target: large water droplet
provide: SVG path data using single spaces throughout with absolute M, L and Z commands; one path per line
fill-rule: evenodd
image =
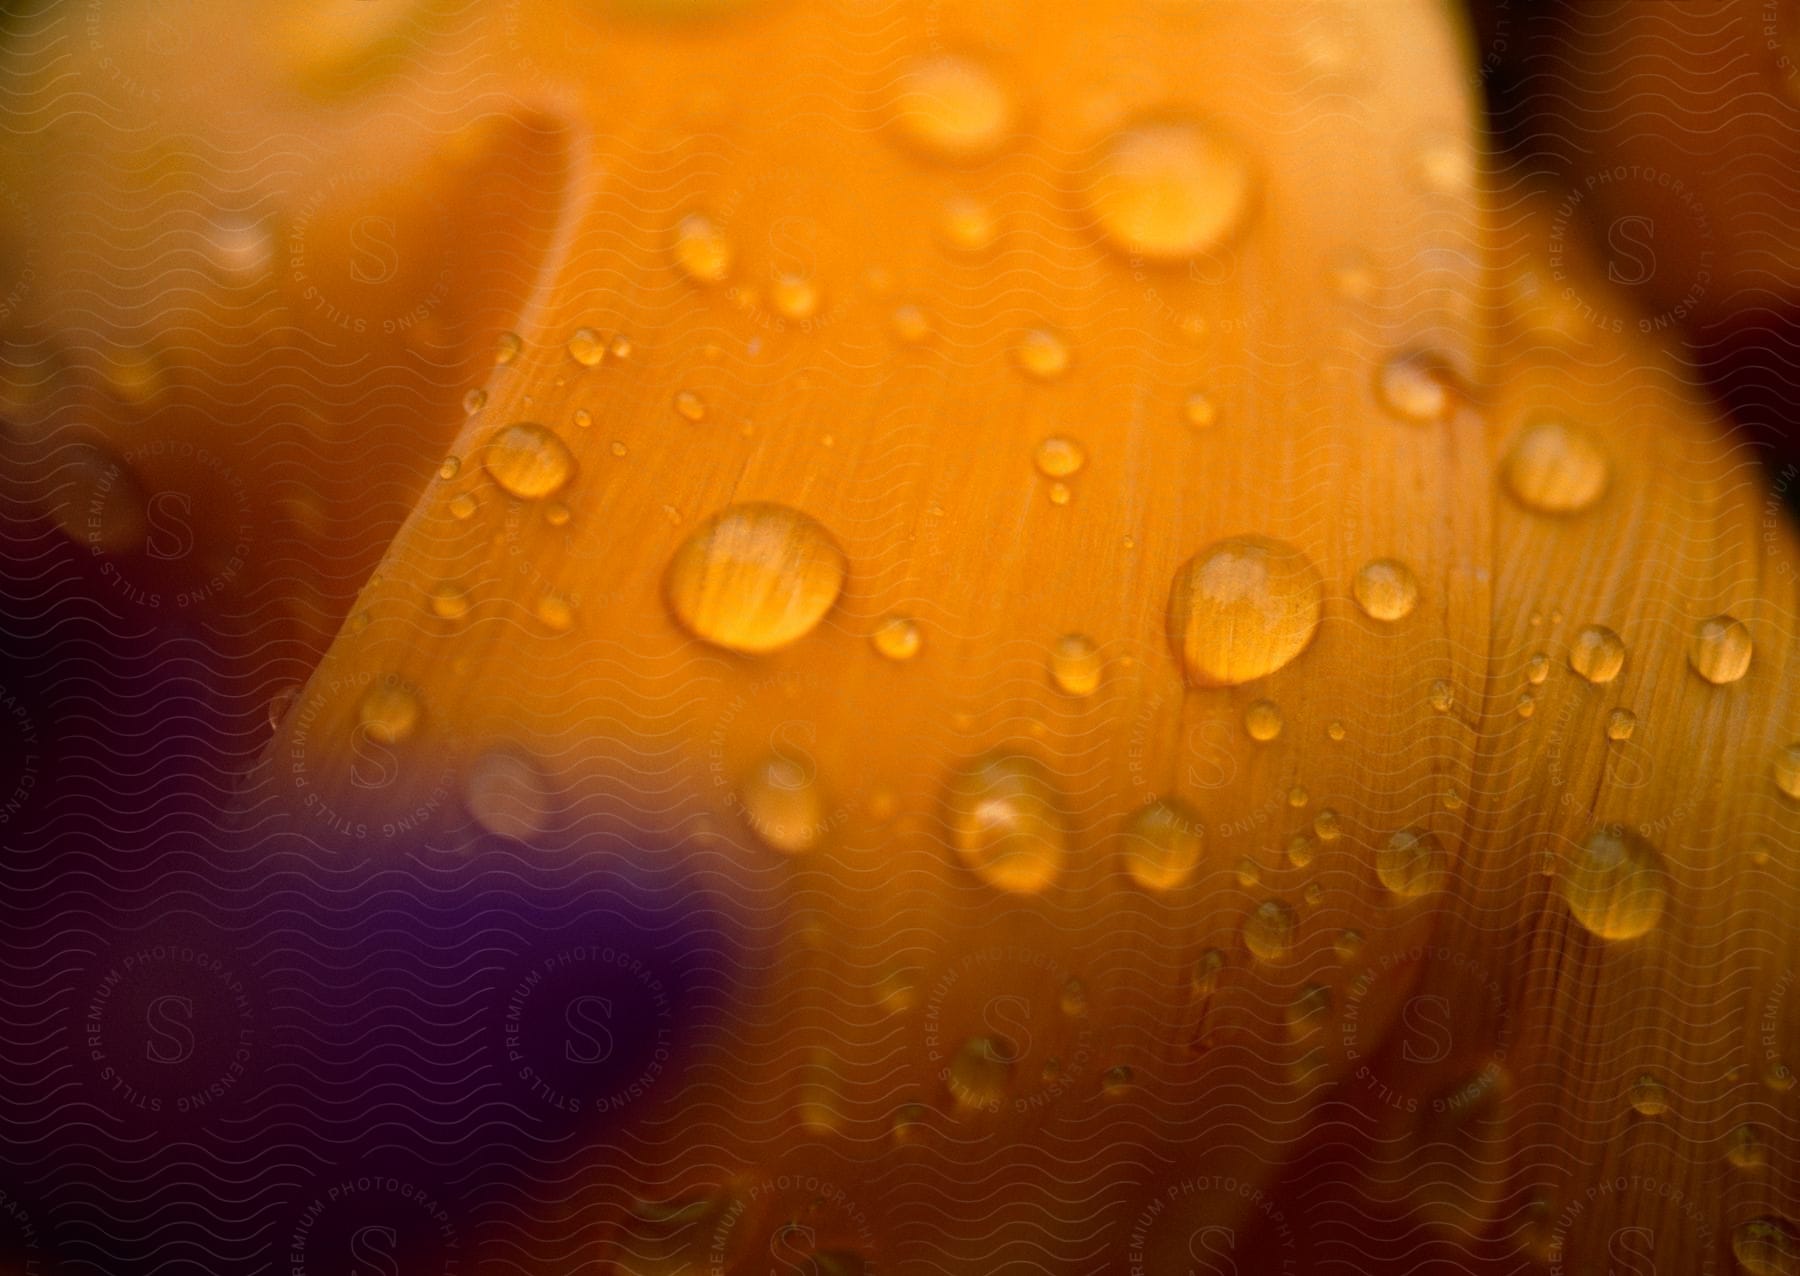
M 1526 507 L 1545 514 L 1573 514 L 1593 504 L 1603 493 L 1608 479 L 1608 466 L 1603 453 L 1587 434 L 1561 421 L 1541 421 L 1519 432 L 1502 463 L 1505 482 L 1512 494 Z
M 1668 872 L 1659 852 L 1641 835 L 1619 826 L 1604 826 L 1595 830 L 1582 845 L 1574 850 L 1556 877 L 1557 890 L 1578 922 L 1595 935 L 1607 939 L 1628 939 L 1644 935 L 1656 925 L 1666 906 L 1669 888 Z
M 1419 592 L 1418 579 L 1407 565 L 1397 559 L 1377 559 L 1362 567 L 1353 579 L 1352 592 L 1359 606 L 1373 619 L 1389 622 L 1400 620 L 1412 612 L 1417 603 Z
M 1787 1219 L 1770 1215 L 1751 1220 L 1734 1229 L 1731 1239 L 1732 1253 L 1748 1276 L 1800 1276 L 1800 1231 Z
M 1253 197 L 1256 177 L 1242 149 L 1211 126 L 1192 120 L 1165 119 L 1140 122 L 1121 131 L 1106 144 L 1094 169 L 1088 198 L 1099 225 L 1119 249 L 1132 256 L 1167 262 L 1184 260 L 1220 248 L 1244 220 Z
M 567 447 L 548 427 L 532 422 L 519 422 L 499 428 L 489 438 L 482 454 L 483 467 L 503 490 L 520 499 L 536 500 L 555 494 L 570 480 L 575 468 L 575 460 Z
M 1291 662 L 1311 642 L 1319 623 L 1323 594 L 1323 580 L 1311 560 L 1291 544 L 1249 535 L 1219 542 L 1198 553 L 1178 570 L 1171 590 L 1167 618 L 1172 644 L 1191 682 L 1203 686 L 1236 685 L 1266 676 Z
M 894 125 L 900 136 L 916 149 L 934 158 L 961 161 L 979 159 L 999 149 L 1014 125 L 1014 108 L 1010 97 L 996 77 L 985 66 L 964 56 L 942 55 L 915 62 L 902 76 L 893 112 Z
M 1404 900 L 1416 900 L 1420 896 L 1443 890 L 1451 875 L 1451 858 L 1440 841 L 1425 830 L 1414 829 L 1396 832 L 1382 848 L 1375 851 L 1375 874 L 1384 886 Z
M 843 552 L 828 532 L 815 520 L 789 507 L 772 503 L 749 503 L 727 507 L 696 530 L 675 553 L 665 574 L 665 596 L 675 616 L 692 635 L 726 649 L 753 653 L 770 651 L 794 642 L 812 630 L 833 605 L 843 585 L 847 568 Z
M 1604 685 L 1616 678 L 1623 668 L 1626 656 L 1624 643 L 1618 634 L 1606 626 L 1590 625 L 1581 629 L 1575 636 L 1570 647 L 1569 662 L 1573 671 L 1591 683 Z
M 1196 812 L 1177 799 L 1162 799 L 1149 803 L 1130 818 L 1124 828 L 1122 851 L 1127 871 L 1138 884 L 1152 890 L 1169 890 L 1186 883 L 1198 865 L 1203 848 L 1202 826 Z
M 951 773 L 945 790 L 944 817 L 952 848 L 980 878 L 996 888 L 1025 895 L 1048 888 L 1059 872 L 1066 852 L 1067 832 L 1058 789 L 1049 771 L 1036 759 L 1020 754 L 992 753 L 963 764 Z
M 775 754 L 754 765 L 741 786 L 741 797 L 749 826 L 765 845 L 784 854 L 797 855 L 815 848 L 826 828 L 826 814 L 812 765 L 804 760 Z
M 1696 672 L 1710 683 L 1721 685 L 1732 683 L 1742 678 L 1748 670 L 1753 654 L 1752 638 L 1746 625 L 1731 615 L 1721 614 L 1702 621 L 1696 626 L 1688 647 L 1689 661 Z

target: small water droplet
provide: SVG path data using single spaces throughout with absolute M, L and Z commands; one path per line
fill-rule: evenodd
M 947 1087 L 956 1106 L 964 1111 L 994 1111 L 1002 1105 L 1010 1085 L 1013 1067 L 1021 1053 L 1011 1040 L 996 1034 L 970 1037 L 953 1054 L 946 1073 Z
M 889 616 L 876 627 L 871 637 L 872 644 L 880 654 L 893 661 L 906 661 L 916 655 L 922 646 L 922 633 L 916 621 L 903 616 Z
M 786 646 L 810 632 L 831 608 L 842 589 L 848 565 L 838 544 L 817 521 L 791 508 L 773 503 L 749 503 L 727 507 L 698 528 L 673 555 L 664 578 L 666 600 L 678 621 L 695 637 L 734 651 L 760 653 Z
M 1643 1074 L 1636 1079 L 1630 1088 L 1628 1098 L 1631 1107 L 1641 1115 L 1648 1117 L 1662 1116 L 1668 1112 L 1670 1104 L 1666 1087 L 1653 1075 Z
M 760 841 L 772 849 L 787 855 L 799 855 L 816 847 L 826 829 L 826 812 L 811 763 L 776 753 L 760 761 L 745 778 L 739 790 L 747 822 Z
M 555 806 L 549 781 L 535 761 L 508 747 L 489 749 L 471 763 L 465 774 L 462 788 L 464 804 L 477 823 L 490 833 L 524 842 L 543 836 L 550 827 Z
M 1087 196 L 1099 226 L 1117 248 L 1128 255 L 1163 262 L 1181 261 L 1222 248 L 1245 220 L 1254 197 L 1256 181 L 1251 164 L 1239 146 L 1214 127 L 1194 120 L 1160 119 L 1140 122 L 1124 129 L 1106 143 L 1093 169 Z
M 1536 701 L 1535 696 L 1529 690 L 1521 693 L 1518 698 L 1516 708 L 1518 715 L 1522 718 L 1530 718 L 1535 713 Z
M 593 422 L 592 413 L 586 408 L 576 408 L 572 414 L 573 424 L 582 429 L 590 428 Z
M 1559 420 L 1541 421 L 1522 430 L 1511 445 L 1502 464 L 1505 482 L 1512 495 L 1526 508 L 1547 514 L 1572 514 L 1588 508 L 1603 494 L 1608 478 L 1608 467 L 1604 454 L 1587 434 Z
M 1067 831 L 1058 788 L 1049 770 L 1033 757 L 997 751 L 972 760 L 952 770 L 945 789 L 944 816 L 952 848 L 979 878 L 998 889 L 1024 895 L 1047 889 L 1060 871 L 1066 851 Z
M 1266 699 L 1258 699 L 1247 706 L 1244 716 L 1244 722 L 1247 733 L 1257 742 L 1268 742 L 1277 738 L 1282 731 L 1283 720 L 1278 706 Z
M 1062 478 L 1074 475 L 1083 467 L 1086 457 L 1085 451 L 1078 442 L 1064 437 L 1055 436 L 1044 439 L 1035 450 L 1035 460 L 1038 470 L 1047 477 Z
M 1453 691 L 1449 682 L 1441 679 L 1433 681 L 1428 692 L 1428 703 L 1435 712 L 1444 713 L 1448 712 L 1453 704 Z
M 465 415 L 472 416 L 478 414 L 487 404 L 487 395 L 485 390 L 477 388 L 468 391 L 463 398 L 462 405 Z
M 547 525 L 558 528 L 566 526 L 572 520 L 572 513 L 568 506 L 558 501 L 552 501 L 545 504 L 543 508 L 543 518 Z
M 1340 720 L 1332 720 L 1327 726 L 1326 731 L 1327 737 L 1334 742 L 1342 742 L 1347 735 L 1345 724 Z
M 1319 983 L 1306 983 L 1288 1005 L 1287 1020 L 1290 1034 L 1297 1038 L 1308 1035 L 1323 1026 L 1330 1018 L 1332 1006 L 1332 997 L 1329 989 Z
M 501 333 L 497 339 L 495 353 L 495 361 L 497 365 L 509 365 L 515 362 L 523 348 L 522 339 L 515 333 L 508 331 Z
M 1058 482 L 1051 485 L 1048 492 L 1048 496 L 1051 503 L 1058 506 L 1066 506 L 1072 500 L 1072 490 L 1064 483 Z
M 1302 784 L 1295 784 L 1289 790 L 1287 796 L 1288 803 L 1291 808 L 1298 809 L 1303 808 L 1309 803 L 1310 799 L 1307 789 Z
M 1249 535 L 1216 543 L 1188 560 L 1178 572 L 1171 589 L 1167 617 L 1174 648 L 1191 682 L 1200 686 L 1236 685 L 1264 677 L 1287 665 L 1307 647 L 1319 627 L 1324 583 L 1313 562 L 1291 544 Z
M 1367 615 L 1376 620 L 1390 622 L 1403 619 L 1413 611 L 1419 597 L 1419 585 L 1416 577 L 1407 565 L 1397 559 L 1378 559 L 1365 564 L 1357 573 L 1352 584 L 1352 592 L 1358 604 Z
M 1311 865 L 1315 859 L 1319 848 L 1317 839 L 1305 831 L 1294 833 L 1286 845 L 1286 855 L 1290 864 L 1297 869 L 1304 869 Z
M 1624 741 L 1630 739 L 1636 727 L 1636 716 L 1630 709 L 1616 708 L 1608 716 L 1606 727 L 1607 739 L 1614 741 Z
M 1421 424 L 1440 422 L 1449 415 L 1456 402 L 1455 377 L 1446 361 L 1440 356 L 1427 351 L 1407 350 L 1391 357 L 1379 367 L 1376 382 L 1377 397 L 1387 409 L 1404 420 Z
M 1773 765 L 1774 778 L 1779 789 L 1789 797 L 1800 799 L 1800 743 L 1794 743 L 1777 751 Z
M 965 197 L 954 197 L 946 205 L 940 226 L 943 240 L 950 248 L 967 253 L 979 253 L 991 247 L 998 235 L 998 222 L 989 207 L 979 201 Z
M 459 458 L 453 455 L 445 458 L 441 463 L 438 469 L 439 479 L 448 480 L 455 478 L 460 471 L 461 463 Z
M 459 494 L 452 498 L 447 507 L 452 517 L 460 521 L 465 521 L 474 515 L 477 509 L 477 502 L 473 495 L 465 492 Z
M 812 318 L 818 312 L 821 302 L 821 294 L 816 284 L 809 278 L 798 275 L 781 275 L 776 278 L 771 287 L 771 303 L 778 314 L 788 319 L 798 321 Z
M 575 470 L 574 457 L 561 439 L 545 426 L 529 421 L 503 426 L 488 437 L 482 456 L 483 466 L 499 487 L 519 499 L 534 500 L 554 495 L 569 481 Z
M 1032 329 L 1022 334 L 1013 350 L 1014 360 L 1021 369 L 1036 379 L 1047 381 L 1056 379 L 1067 371 L 1071 358 L 1068 346 L 1059 336 L 1045 329 Z
M 693 213 L 682 218 L 675 229 L 674 256 L 677 266 L 689 279 L 702 284 L 716 284 L 726 279 L 732 264 L 732 254 L 729 241 L 709 216 Z
M 1360 931 L 1353 929 L 1345 929 L 1339 933 L 1334 942 L 1334 950 L 1341 961 L 1351 961 L 1359 955 L 1364 943 L 1364 937 Z
M 1233 867 L 1233 874 L 1239 885 L 1249 889 L 1261 885 L 1262 877 L 1260 866 L 1249 856 L 1238 858 Z
M 1577 632 L 1571 644 L 1568 661 L 1572 670 L 1590 683 L 1603 684 L 1613 681 L 1622 670 L 1626 656 L 1625 646 L 1619 635 L 1609 628 L 1599 625 L 1587 625 Z
M 706 417 L 706 407 L 700 396 L 691 391 L 684 390 L 677 393 L 674 399 L 674 406 L 679 415 L 691 422 L 700 422 Z
M 1376 853 L 1376 874 L 1386 888 L 1403 899 L 1417 898 L 1443 889 L 1449 880 L 1449 857 L 1442 845 L 1429 831 L 1407 830 L 1394 834 Z
M 1219 414 L 1217 406 L 1213 399 L 1203 392 L 1196 391 L 1189 394 L 1183 403 L 1183 418 L 1189 426 L 1200 429 L 1209 428 L 1217 423 Z
M 1337 841 L 1342 835 L 1341 817 L 1334 809 L 1327 807 L 1317 812 L 1313 821 L 1314 834 L 1320 842 L 1328 844 Z
M 1741 1169 L 1754 1169 L 1763 1166 L 1767 1160 L 1767 1149 L 1760 1129 L 1752 1123 L 1745 1123 L 1737 1126 L 1726 1136 L 1725 1157 L 1730 1164 Z
M 605 340 L 591 328 L 583 327 L 575 330 L 568 340 L 567 349 L 571 357 L 580 365 L 591 368 L 600 364 L 604 357 L 606 349 Z
M 456 620 L 466 616 L 470 608 L 470 600 L 467 591 L 458 586 L 448 583 L 439 585 L 432 590 L 430 597 L 430 608 L 434 615 L 447 620 Z
M 890 320 L 891 329 L 896 337 L 905 344 L 914 345 L 921 343 L 931 334 L 929 324 L 920 306 L 905 304 L 896 308 L 892 313 Z
M 1257 904 L 1247 915 L 1243 925 L 1243 938 L 1246 947 L 1251 954 L 1261 960 L 1273 962 L 1286 958 L 1292 950 L 1297 929 L 1297 917 L 1292 907 L 1277 899 L 1268 899 Z
M 967 162 L 987 156 L 1002 146 L 1014 124 L 1014 108 L 1010 97 L 995 76 L 983 65 L 965 56 L 941 55 L 916 61 L 902 76 L 893 111 L 893 122 L 900 136 L 919 151 L 933 158 Z
M 553 633 L 566 633 L 574 627 L 575 617 L 572 603 L 566 598 L 558 594 L 548 593 L 539 598 L 535 608 L 535 613 L 539 621 Z
M 1595 935 L 1607 939 L 1631 939 L 1645 934 L 1657 924 L 1666 905 L 1669 888 L 1668 872 L 1658 851 L 1642 836 L 1620 826 L 1604 826 L 1595 830 L 1571 855 L 1555 879 L 1557 890 L 1578 922 Z
M 1185 883 L 1197 868 L 1204 846 L 1202 825 L 1197 814 L 1183 802 L 1172 798 L 1153 801 L 1132 815 L 1123 829 L 1122 850 L 1126 870 L 1135 882 L 1148 889 L 1158 891 L 1171 890 Z
M 1081 1017 L 1087 1014 L 1089 1006 L 1087 989 L 1081 980 L 1071 977 L 1064 984 L 1060 998 L 1060 1007 L 1064 1015 L 1071 1017 Z
M 1728 614 L 1721 614 L 1702 621 L 1696 626 L 1688 648 L 1689 662 L 1698 674 L 1709 682 L 1718 685 L 1733 683 L 1742 678 L 1748 670 L 1753 654 L 1753 645 L 1749 630 L 1741 621 Z
M 1084 696 L 1092 694 L 1099 686 L 1103 671 L 1103 661 L 1097 646 L 1091 638 L 1084 634 L 1070 633 L 1058 638 L 1051 652 L 1049 667 L 1052 682 L 1060 690 L 1069 695 Z
M 388 678 L 369 687 L 358 702 L 357 721 L 369 738 L 383 744 L 396 744 L 410 737 L 417 727 L 423 712 L 418 696 L 411 688 L 393 678 Z
M 1121 1097 L 1130 1091 L 1134 1080 L 1133 1070 L 1127 1065 L 1116 1065 L 1106 1070 L 1102 1078 L 1102 1091 L 1106 1096 L 1114 1098 Z

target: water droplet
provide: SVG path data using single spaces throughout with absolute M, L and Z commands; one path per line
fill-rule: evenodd
M 1305 869 L 1315 860 L 1318 850 L 1318 841 L 1310 834 L 1303 831 L 1294 834 L 1289 840 L 1286 847 L 1286 855 L 1290 864 L 1297 869 Z
M 1049 666 L 1051 680 L 1058 689 L 1069 695 L 1084 696 L 1092 694 L 1099 686 L 1103 671 L 1103 661 L 1097 646 L 1091 638 L 1083 634 L 1071 633 L 1059 637 L 1052 649 Z
M 833 606 L 844 584 L 847 566 L 844 554 L 830 534 L 816 520 L 788 507 L 771 503 L 748 503 L 727 507 L 698 528 L 673 555 L 664 578 L 665 594 L 674 616 L 693 636 L 733 651 L 760 653 L 786 646 L 810 632 Z
M 1216 949 L 1207 949 L 1201 953 L 1195 963 L 1191 977 L 1191 991 L 1195 997 L 1208 997 L 1217 990 L 1218 978 L 1226 965 L 1225 954 Z
M 1174 889 L 1187 881 L 1198 866 L 1204 845 L 1201 820 L 1192 809 L 1176 798 L 1154 800 L 1131 816 L 1124 827 L 1122 851 L 1127 871 L 1134 881 L 1147 889 L 1159 891 Z
M 483 753 L 470 765 L 463 778 L 463 801 L 471 816 L 488 832 L 523 842 L 542 836 L 550 827 L 555 806 L 549 780 L 535 761 L 510 748 L 496 748 Z
M 467 615 L 471 605 L 467 591 L 453 584 L 441 584 L 432 590 L 430 597 L 430 607 L 434 615 L 447 620 L 459 619 Z
M 1311 642 L 1320 621 L 1324 583 L 1313 562 L 1291 544 L 1249 535 L 1216 543 L 1193 557 L 1177 572 L 1168 601 L 1168 625 L 1175 650 L 1191 682 L 1200 686 L 1236 685 L 1269 675 L 1292 661 Z
M 1391 357 L 1382 364 L 1377 373 L 1376 386 L 1378 398 L 1387 409 L 1404 420 L 1424 424 L 1441 421 L 1449 415 L 1456 402 L 1454 374 L 1443 357 L 1427 351 L 1409 350 Z
M 989 207 L 979 201 L 964 197 L 954 197 L 946 205 L 940 226 L 943 239 L 948 246 L 959 251 L 973 253 L 982 252 L 992 246 L 998 234 L 998 222 Z
M 1219 413 L 1216 403 L 1206 393 L 1195 391 L 1187 396 L 1183 403 L 1183 417 L 1187 424 L 1195 428 L 1206 429 L 1217 423 Z
M 477 509 L 477 502 L 472 494 L 466 492 L 459 494 L 452 498 L 447 507 L 452 517 L 460 521 L 465 521 L 474 515 Z
M 1116 1065 L 1106 1070 L 1102 1078 L 1102 1091 L 1106 1096 L 1114 1098 L 1120 1097 L 1129 1092 L 1134 1080 L 1133 1070 L 1127 1065 Z
M 1771 1215 L 1757 1218 L 1737 1226 L 1732 1233 L 1731 1246 L 1734 1257 L 1748 1276 L 1797 1276 L 1800 1272 L 1800 1233 L 1789 1220 Z
M 1529 718 L 1534 714 L 1536 705 L 1535 697 L 1529 690 L 1521 693 L 1518 698 L 1516 707 L 1518 715 L 1522 718 Z
M 1064 984 L 1060 998 L 1060 1007 L 1065 1016 L 1076 1017 L 1086 1016 L 1089 1006 L 1087 990 L 1084 984 L 1078 979 L 1071 977 Z
M 702 399 L 695 392 L 683 390 L 677 393 L 674 399 L 674 406 L 679 415 L 691 422 L 700 422 L 706 417 L 706 407 Z
M 1307 983 L 1300 989 L 1288 1007 L 1287 1018 L 1290 1034 L 1296 1038 L 1308 1035 L 1322 1026 L 1331 1017 L 1332 997 L 1329 989 L 1317 983 Z
M 1051 503 L 1058 506 L 1066 506 L 1072 498 L 1072 490 L 1064 483 L 1058 482 L 1052 484 L 1049 489 L 1048 496 Z
M 466 415 L 473 416 L 479 413 L 487 404 L 488 396 L 484 389 L 476 388 L 468 391 L 463 397 L 462 406 Z
M 568 341 L 567 348 L 570 355 L 577 363 L 585 367 L 594 367 L 601 363 L 604 357 L 606 348 L 604 339 L 591 328 L 583 327 L 575 330 Z
M 1741 1169 L 1756 1169 L 1767 1163 L 1767 1149 L 1761 1131 L 1753 1123 L 1745 1123 L 1737 1126 L 1726 1136 L 1725 1157 L 1730 1164 Z
M 1628 1100 L 1632 1108 L 1641 1115 L 1648 1117 L 1656 1117 L 1667 1113 L 1670 1106 L 1669 1097 L 1665 1086 L 1654 1075 L 1644 1074 L 1638 1077 L 1629 1089 Z
M 1540 685 L 1547 679 L 1550 666 L 1550 659 L 1545 653 L 1534 653 L 1528 658 L 1526 666 L 1526 681 L 1532 685 Z
M 1326 731 L 1328 738 L 1334 742 L 1342 742 L 1347 735 L 1345 724 L 1340 720 L 1333 720 L 1328 725 Z
M 1786 746 L 1777 752 L 1773 766 L 1773 772 L 1776 783 L 1782 792 L 1793 798 L 1800 799 L 1800 742 Z
M 1616 632 L 1602 625 L 1587 625 L 1575 635 L 1570 647 L 1569 662 L 1572 670 L 1590 683 L 1605 684 L 1615 679 L 1622 670 L 1626 655 L 1624 643 Z
M 1068 837 L 1057 784 L 1048 770 L 1033 757 L 997 751 L 972 760 L 952 771 L 945 789 L 944 816 L 952 847 L 980 879 L 999 889 L 1025 895 L 1047 889 L 1062 867 Z
M 271 698 L 267 707 L 267 719 L 271 730 L 278 730 L 283 720 L 293 705 L 299 699 L 302 688 L 298 685 L 293 685 L 276 692 Z
M 1278 961 L 1288 956 L 1293 946 L 1297 928 L 1297 918 L 1293 909 L 1280 899 L 1269 899 L 1258 904 L 1247 914 L 1243 927 L 1243 938 L 1246 947 L 1253 956 L 1265 961 Z
M 1310 799 L 1307 789 L 1302 784 L 1295 784 L 1289 790 L 1287 797 L 1288 803 L 1291 808 L 1298 809 L 1305 807 Z
M 412 736 L 422 716 L 422 707 L 416 693 L 409 687 L 390 677 L 369 687 L 359 701 L 357 711 L 358 722 L 369 738 L 381 743 L 396 744 Z
M 1249 889 L 1261 885 L 1262 877 L 1260 866 L 1251 858 L 1247 856 L 1238 858 L 1233 867 L 1233 874 L 1239 885 Z
M 1162 119 L 1142 121 L 1121 131 L 1106 144 L 1096 164 L 1087 197 L 1101 229 L 1125 254 L 1166 262 L 1185 260 L 1221 248 L 1244 221 L 1253 199 L 1256 182 L 1251 164 L 1237 144 L 1209 125 L 1192 120 Z
M 918 624 L 910 618 L 891 615 L 880 623 L 871 636 L 872 644 L 880 654 L 894 661 L 907 661 L 917 654 L 922 644 L 922 635 Z
M 1433 681 L 1428 692 L 1428 703 L 1435 712 L 1444 713 L 1448 712 L 1453 704 L 1453 692 L 1450 683 L 1442 679 Z
M 966 1111 L 994 1111 L 1002 1105 L 1009 1087 L 1013 1068 L 1019 1057 L 1019 1051 L 1012 1041 L 999 1035 L 984 1035 L 969 1038 L 955 1051 L 947 1070 L 947 1087 L 956 1106 Z
M 693 281 L 703 284 L 715 284 L 724 280 L 730 271 L 732 260 L 730 244 L 723 233 L 710 218 L 695 212 L 683 218 L 675 228 L 674 255 L 677 266 Z
M 1044 476 L 1054 478 L 1064 478 L 1077 473 L 1085 464 L 1086 454 L 1080 444 L 1068 438 L 1054 436 L 1041 441 L 1035 452 L 1036 466 Z
M 1541 513 L 1564 514 L 1576 513 L 1592 505 L 1603 494 L 1608 478 L 1608 466 L 1603 453 L 1587 434 L 1560 421 L 1542 421 L 1522 430 L 1512 443 L 1503 462 L 1504 481 L 1514 497 L 1527 508 Z
M 1630 740 L 1636 725 L 1636 716 L 1630 709 L 1616 708 L 1609 713 L 1606 728 L 1606 735 L 1609 740 L 1618 741 Z
M 575 617 L 572 603 L 566 598 L 554 593 L 542 595 L 536 604 L 535 613 L 539 621 L 553 633 L 566 633 L 574 627 Z
M 1404 563 L 1394 559 L 1377 559 L 1366 564 L 1356 573 L 1351 591 L 1362 610 L 1373 619 L 1390 622 L 1402 619 L 1412 612 L 1418 600 L 1419 588 L 1416 576 Z
M 1315 816 L 1313 822 L 1314 833 L 1320 842 L 1328 844 L 1337 841 L 1342 835 L 1341 818 L 1334 809 L 1327 807 L 1321 809 Z
M 1283 721 L 1279 708 L 1271 700 L 1259 699 L 1247 706 L 1244 716 L 1245 728 L 1251 738 L 1259 742 L 1268 742 L 1277 738 L 1281 733 Z
M 821 301 L 819 289 L 809 278 L 796 275 L 783 275 L 776 278 L 771 287 L 771 302 L 777 313 L 786 318 L 796 321 L 808 319 L 817 314 Z
M 929 324 L 922 310 L 916 305 L 906 304 L 898 307 L 893 311 L 890 322 L 891 328 L 897 338 L 904 343 L 914 345 L 921 343 L 931 334 Z
M 502 427 L 489 436 L 482 455 L 483 466 L 498 485 L 509 494 L 520 499 L 534 500 L 554 495 L 569 481 L 575 470 L 574 458 L 565 444 L 548 427 L 532 422 L 519 422 Z
M 894 123 L 901 137 L 923 153 L 935 158 L 956 161 L 975 160 L 995 152 L 1006 139 L 1014 124 L 1014 107 L 1004 88 L 988 69 L 970 58 L 944 54 L 915 62 L 902 76 L 893 112 Z
M 558 501 L 547 502 L 543 509 L 543 518 L 547 525 L 558 528 L 566 526 L 572 520 L 572 512 L 568 506 Z
M 1621 826 L 1604 826 L 1596 830 L 1572 854 L 1555 879 L 1558 891 L 1578 922 L 1599 938 L 1628 939 L 1643 935 L 1655 927 L 1665 908 L 1669 887 L 1667 870 L 1659 853 L 1645 838 Z
M 1060 337 L 1044 328 L 1025 331 L 1012 351 L 1015 361 L 1022 370 L 1036 379 L 1048 381 L 1058 378 L 1066 372 L 1071 360 L 1069 349 Z
M 515 333 L 507 331 L 501 333 L 496 341 L 495 362 L 499 365 L 509 365 L 515 362 L 523 348 L 522 339 Z
M 826 829 L 826 814 L 812 765 L 807 761 L 778 754 L 769 756 L 755 766 L 744 779 L 740 794 L 749 827 L 765 845 L 783 854 L 797 855 L 815 848 Z
M 1345 929 L 1339 933 L 1334 943 L 1334 950 L 1340 959 L 1347 962 L 1356 958 L 1361 952 L 1364 942 L 1364 937 L 1360 931 L 1353 929 Z
M 1396 833 L 1376 852 L 1376 874 L 1386 888 L 1403 899 L 1417 898 L 1443 889 L 1448 882 L 1450 869 L 1448 854 L 1435 836 L 1425 830 L 1407 830 Z
M 445 458 L 441 463 L 438 469 L 438 475 L 440 479 L 447 480 L 453 479 L 460 472 L 461 464 L 459 458 L 453 455 Z
M 1726 613 L 1701 621 L 1696 627 L 1688 648 L 1689 664 L 1708 682 L 1718 685 L 1729 684 L 1742 678 L 1748 670 L 1753 655 L 1753 645 L 1749 630 L 1741 621 Z

